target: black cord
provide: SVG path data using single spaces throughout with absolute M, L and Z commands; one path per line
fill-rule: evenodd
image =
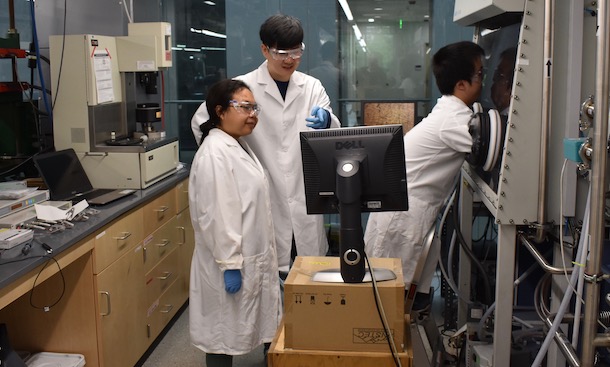
M 487 239 L 488 232 L 491 227 L 492 217 L 488 215 L 487 220 L 485 227 L 485 230 L 481 237 L 477 239 L 474 239 L 471 241 L 475 242 L 479 242 L 485 239 Z
M 454 220 L 454 225 L 456 234 L 462 248 L 467 255 L 480 273 L 484 284 L 485 298 L 485 304 L 489 306 L 492 301 L 490 281 L 486 272 L 482 265 L 478 260 L 472 251 L 467 244 L 459 228 L 460 223 L 458 214 L 456 208 L 457 206 L 454 204 L 453 216 Z
M 66 287 L 66 283 L 62 268 L 58 262 L 54 257 L 46 255 L 35 255 L 1 262 L 0 266 L 2 265 L 24 261 L 36 258 L 43 258 L 48 259 L 36 276 L 30 292 L 29 302 L 31 307 L 42 310 L 48 312 L 51 308 L 55 306 L 62 300 L 65 293 Z M 49 305 L 45 306 L 38 306 L 33 303 L 33 296 L 35 287 L 39 277 L 41 274 L 51 261 L 52 260 L 57 265 L 62 282 L 62 286 L 61 293 L 56 301 Z M 31 247 L 31 243 L 27 244 Z M 26 252 L 29 253 L 29 250 Z
M 385 336 L 393 358 L 394 362 L 396 366 L 400 366 L 399 358 L 394 351 L 391 344 L 391 340 L 392 336 L 390 332 L 389 327 L 385 322 L 381 312 L 380 306 L 377 297 L 378 292 L 377 285 L 372 273 L 373 269 L 365 252 L 363 252 L 365 260 L 368 266 L 369 270 L 371 274 L 371 280 L 373 293 L 373 297 L 375 302 L 378 315 L 382 324 Z
M 40 151 L 27 158 L 22 162 L 15 166 L 3 172 L 0 172 L 0 177 L 2 177 L 15 170 L 22 166 L 31 160 L 37 155 L 44 153 L 47 151 L 49 151 L 53 148 L 47 148 L 47 149 Z
M 65 293 L 66 288 L 66 284 L 64 275 L 62 269 L 57 260 L 53 257 L 44 255 L 43 258 L 48 258 L 49 260 L 47 260 L 36 277 L 32 286 L 30 293 L 29 302 L 31 307 L 42 310 L 47 312 L 61 301 Z M 50 305 L 46 306 L 38 306 L 34 304 L 33 300 L 34 290 L 36 286 L 36 283 L 40 275 L 50 262 L 50 259 L 54 261 L 58 268 L 61 278 L 62 282 L 62 286 L 61 293 L 57 300 Z
M 63 67 L 64 56 L 65 46 L 66 31 L 67 13 L 67 0 L 64 0 L 64 15 L 63 24 L 62 45 L 59 69 L 58 73 L 56 86 L 53 100 L 51 106 L 51 110 L 53 110 L 58 96 L 59 88 L 61 80 L 61 76 Z

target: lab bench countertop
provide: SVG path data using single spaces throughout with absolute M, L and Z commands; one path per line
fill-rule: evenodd
M 75 222 L 73 227 L 57 232 L 51 233 L 46 231 L 34 229 L 34 237 L 29 251 L 26 256 L 21 249 L 26 245 L 20 245 L 8 250 L 3 250 L 0 257 L 0 294 L 7 287 L 24 275 L 41 265 L 60 255 L 85 238 L 128 211 L 145 203 L 174 187 L 189 175 L 189 166 L 180 169 L 174 174 L 143 190 L 138 190 L 133 194 L 103 206 L 92 206 L 90 207 L 99 210 L 98 214 L 92 215 L 85 221 Z M 43 243 L 52 249 L 52 253 L 48 253 Z M 57 266 L 52 263 L 46 266 Z

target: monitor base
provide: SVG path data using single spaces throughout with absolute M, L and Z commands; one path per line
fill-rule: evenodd
M 312 275 L 312 281 L 318 282 L 333 283 L 345 283 L 341 275 L 340 269 L 327 269 L 325 270 L 319 271 Z M 392 270 L 384 268 L 373 268 L 376 282 L 396 279 L 396 274 Z M 370 271 L 367 267 L 362 283 L 373 281 L 372 280 Z

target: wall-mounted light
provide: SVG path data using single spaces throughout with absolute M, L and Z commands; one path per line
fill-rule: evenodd
M 215 6 L 217 4 L 213 1 L 207 0 L 205 1 L 204 2 L 204 3 L 211 6 Z
M 202 34 L 213 37 L 222 38 L 226 39 L 228 37 L 224 34 L 222 34 L 215 32 L 203 29 L 196 29 L 191 27 L 190 30 L 191 32 L 196 33 Z
M 339 4 L 340 4 L 345 15 L 348 21 L 353 21 L 354 18 L 348 3 L 347 4 L 347 0 L 338 0 Z
M 356 37 L 359 41 L 363 36 L 356 23 L 352 27 L 356 36 Z

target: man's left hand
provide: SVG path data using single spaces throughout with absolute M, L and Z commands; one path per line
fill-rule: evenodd
M 327 129 L 330 125 L 330 112 L 318 106 L 314 106 L 311 112 L 311 117 L 306 118 L 306 121 L 311 122 L 305 126 L 317 129 Z

